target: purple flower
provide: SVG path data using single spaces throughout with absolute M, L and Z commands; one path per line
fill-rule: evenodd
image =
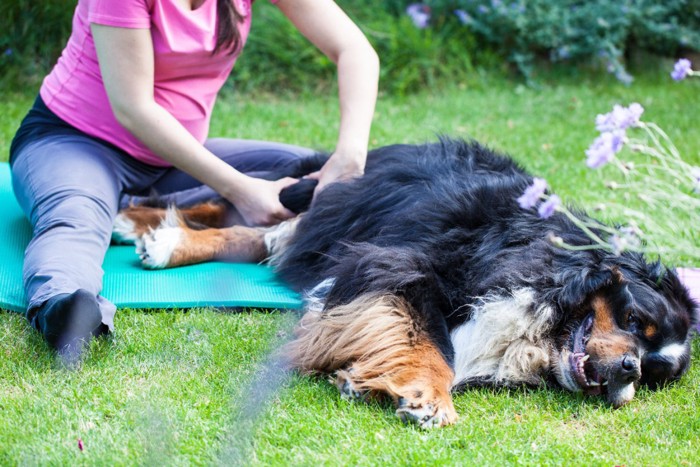
M 542 203 L 538 209 L 538 213 L 540 217 L 544 219 L 548 218 L 553 215 L 553 214 L 561 204 L 561 200 L 556 194 L 552 194 L 544 203 Z
M 641 231 L 636 227 L 632 226 L 630 227 L 626 227 L 620 228 L 618 232 L 610 237 L 610 243 L 612 250 L 615 255 L 619 255 L 626 250 L 639 248 L 641 244 L 640 237 Z
M 407 6 L 406 12 L 411 19 L 415 26 L 420 29 L 424 29 L 428 26 L 431 16 L 431 11 L 430 7 L 424 4 L 419 3 L 415 3 Z
M 457 17 L 460 22 L 464 25 L 468 25 L 472 23 L 473 22 L 473 18 L 466 11 L 459 9 L 455 10 L 454 9 L 454 13 Z
M 671 76 L 675 81 L 679 81 L 685 79 L 688 74 L 692 73 L 691 64 L 690 60 L 684 58 L 680 59 L 675 63 L 673 71 L 671 72 Z
M 634 103 L 626 108 L 618 104 L 614 105 L 613 110 L 606 114 L 598 114 L 595 121 L 596 125 L 596 129 L 601 132 L 609 132 L 617 130 L 624 130 L 638 125 L 642 114 L 644 112 L 644 108 L 639 103 Z
M 639 123 L 642 113 L 643 115 L 644 110 L 643 106 L 638 103 L 632 103 L 628 108 L 628 116 L 631 120 L 630 126 L 635 126 Z
M 532 184 L 526 188 L 525 192 L 517 200 L 520 207 L 524 209 L 528 209 L 534 207 L 543 195 L 547 187 L 547 184 L 546 180 L 539 178 L 534 178 Z
M 486 14 L 490 11 L 488 7 L 484 5 L 479 5 L 477 9 L 479 13 Z
M 624 131 L 615 131 L 602 133 L 591 145 L 585 152 L 587 158 L 586 163 L 589 168 L 595 169 L 600 167 L 611 161 L 617 152 L 621 150 L 624 144 Z
M 615 255 L 620 255 L 621 252 L 625 250 L 626 245 L 623 237 L 620 237 L 620 236 L 616 234 L 610 237 L 610 244 Z

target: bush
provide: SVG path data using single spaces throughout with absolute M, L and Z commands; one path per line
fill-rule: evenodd
M 23 83 L 39 80 L 58 58 L 70 33 L 72 15 L 76 4 L 76 0 L 51 0 L 38 2 L 26 0 L 4 0 L 0 5 L 0 77 Z
M 632 81 L 624 67 L 624 54 L 633 45 L 652 52 L 673 55 L 683 49 L 700 50 L 700 2 L 696 0 L 673 0 L 662 2 L 654 0 L 487 0 L 433 0 L 425 3 L 433 9 L 433 16 L 439 23 L 449 19 L 463 24 L 480 38 L 493 45 L 503 56 L 516 65 L 526 77 L 530 77 L 537 58 L 545 58 L 551 61 L 600 61 L 623 82 Z
M 646 50 L 666 55 L 678 55 L 688 49 L 696 51 L 700 50 L 700 0 L 666 0 L 662 2 L 655 0 L 638 0 L 633 2 L 635 7 L 629 12 L 632 18 L 632 26 L 630 30 L 630 42 Z
M 368 0 L 347 0 L 338 2 L 362 29 L 379 54 L 381 62 L 381 91 L 397 94 L 402 94 L 437 83 L 448 78 L 453 81 L 464 80 L 472 70 L 472 54 L 475 44 L 472 33 L 451 20 L 432 30 L 418 30 L 406 15 L 402 14 L 402 2 L 388 2 L 385 9 L 379 8 Z M 237 87 L 245 89 L 252 88 L 274 90 L 309 90 L 332 83 L 335 78 L 335 66 L 297 32 L 293 25 L 275 8 L 271 8 L 263 2 L 255 2 L 254 7 L 253 30 L 248 39 L 245 51 L 234 69 L 233 80 Z

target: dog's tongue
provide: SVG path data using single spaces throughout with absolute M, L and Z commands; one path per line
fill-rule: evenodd
M 587 333 L 592 325 L 593 319 L 593 315 L 592 313 L 586 317 L 581 324 L 574 333 L 573 344 L 573 353 L 585 353 L 584 338 Z

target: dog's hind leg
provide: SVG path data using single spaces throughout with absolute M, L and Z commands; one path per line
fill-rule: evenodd
M 143 235 L 136 240 L 137 251 L 145 268 L 160 269 L 217 260 L 236 262 L 259 262 L 267 258 L 267 249 L 265 245 L 264 236 L 266 229 L 241 226 L 197 230 L 187 227 L 175 210 L 168 210 L 166 218 L 159 227 Z
M 395 403 L 397 415 L 404 421 L 414 423 L 424 428 L 453 424 L 457 417 L 450 394 L 450 389 L 454 374 L 440 350 L 406 301 L 393 295 L 362 296 L 350 303 L 322 311 L 309 311 L 298 325 L 296 339 L 282 350 L 290 365 L 306 373 L 336 373 L 336 383 L 344 397 L 355 398 L 367 395 L 389 395 Z
M 115 219 L 113 228 L 112 239 L 117 243 L 132 243 L 145 234 L 159 227 L 166 218 L 168 211 L 175 208 L 165 208 L 145 206 L 131 206 L 120 211 Z M 180 217 L 190 224 L 206 227 L 219 228 L 224 226 L 227 213 L 225 204 L 220 203 L 208 202 L 177 210 Z

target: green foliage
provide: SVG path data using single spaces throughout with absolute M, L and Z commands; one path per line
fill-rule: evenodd
M 420 30 L 406 17 L 402 17 L 397 20 L 372 23 L 367 27 L 367 35 L 381 59 L 381 79 L 380 88 L 385 91 L 402 94 L 424 88 L 432 88 L 442 81 L 450 81 L 459 82 L 464 81 L 473 70 L 472 55 L 477 43 L 470 32 L 450 22 L 433 29 Z
M 700 51 L 700 0 L 666 0 L 662 2 L 655 0 L 636 0 L 632 2 L 634 7 L 630 12 L 633 24 L 630 30 L 630 39 L 644 49 L 669 56 L 678 54 L 687 49 Z
M 77 2 L 73 0 L 51 0 L 45 1 L 15 0 L 6 0 L 0 3 L 0 77 L 24 83 L 32 79 L 36 80 L 41 78 L 57 59 L 70 33 L 71 19 Z
M 541 60 L 570 63 L 601 63 L 621 81 L 627 82 L 631 79 L 626 70 L 624 56 L 632 47 L 669 56 L 688 50 L 700 50 L 700 0 L 590 0 L 423 0 L 433 9 L 429 28 L 419 30 L 405 13 L 410 0 L 338 0 L 340 4 L 363 30 L 378 52 L 382 61 L 381 90 L 387 93 L 403 94 L 434 85 L 441 81 L 466 82 L 476 65 L 484 67 L 498 66 L 497 57 L 516 65 L 527 78 L 531 77 Z M 244 53 L 236 67 L 231 83 L 241 89 L 312 91 L 334 85 L 335 66 L 320 53 L 268 2 L 254 2 L 253 30 Z M 41 2 L 9 0 L 0 4 L 0 79 L 17 85 L 39 81 L 57 59 L 68 37 L 76 0 L 48 0 Z M 460 16 L 454 14 L 458 9 L 467 14 Z
M 673 0 L 666 2 L 651 0 L 591 0 L 583 2 L 579 0 L 434 0 L 425 2 L 433 8 L 433 18 L 442 23 L 447 18 L 463 24 L 480 38 L 494 46 L 506 59 L 515 64 L 526 77 L 531 77 L 536 58 L 545 58 L 551 61 L 601 61 L 620 81 L 629 83 L 631 79 L 624 68 L 624 55 L 632 45 L 667 56 L 672 55 L 683 49 L 700 50 L 700 2 L 696 0 Z
M 437 28 L 426 30 L 418 30 L 405 15 L 396 16 L 391 13 L 399 8 L 379 8 L 366 0 L 339 2 L 364 32 L 379 54 L 381 62 L 381 82 L 380 87 L 383 92 L 402 94 L 433 85 L 444 79 L 456 81 L 464 80 L 472 70 L 472 53 L 476 46 L 472 33 L 452 21 L 446 21 Z M 253 28 L 248 40 L 245 51 L 234 69 L 234 83 L 240 89 L 292 90 L 290 91 L 313 90 L 319 86 L 326 86 L 334 80 L 335 66 L 311 44 L 297 32 L 293 25 L 276 9 L 262 2 L 255 2 Z
M 472 68 L 472 53 L 475 47 L 472 33 L 454 22 L 447 22 L 438 29 L 427 31 L 418 30 L 402 12 L 403 8 L 401 1 L 388 1 L 385 9 L 368 0 L 346 1 L 339 2 L 364 31 L 377 50 L 382 61 L 381 88 L 383 92 L 401 94 L 432 85 L 441 80 L 464 80 Z M 293 91 L 313 91 L 335 85 L 335 65 L 306 40 L 278 10 L 267 2 L 254 2 L 253 25 L 245 50 L 235 67 L 230 85 L 244 90 Z M 0 21 L 0 68 L 3 81 L 10 82 L 15 86 L 39 81 L 56 61 L 69 35 L 75 0 L 48 0 L 42 3 L 17 0 L 2 3 Z

